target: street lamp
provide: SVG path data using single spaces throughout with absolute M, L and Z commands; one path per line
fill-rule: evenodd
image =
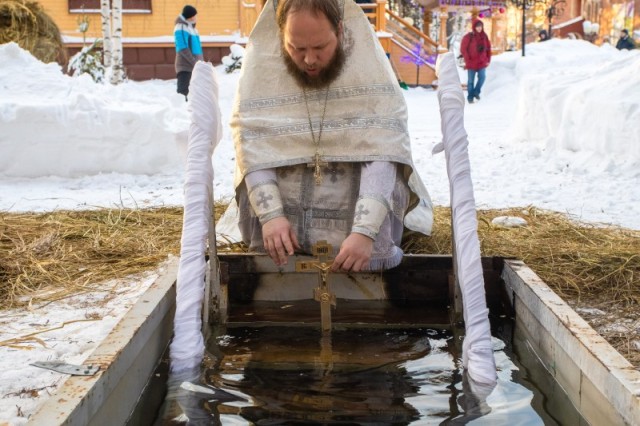
M 522 56 L 525 56 L 526 32 L 526 9 L 530 8 L 536 3 L 544 3 L 546 0 L 510 0 L 512 4 L 513 4 L 518 8 L 522 8 L 522 26 L 521 30 L 522 34 L 521 33 L 522 43 Z
M 548 37 L 552 39 L 552 18 L 563 15 L 564 11 L 564 8 L 566 4 L 565 0 L 553 0 L 549 6 L 546 11 L 546 16 L 548 19 Z
M 598 36 L 599 32 L 599 24 L 595 23 L 593 23 L 590 21 L 584 21 L 583 26 L 584 38 L 589 41 L 589 42 L 594 43 Z

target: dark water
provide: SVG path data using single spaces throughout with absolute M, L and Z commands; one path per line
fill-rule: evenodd
M 486 388 L 472 382 L 461 369 L 460 337 L 445 329 L 403 326 L 390 328 L 352 324 L 347 327 L 336 326 L 330 337 L 324 336 L 317 327 L 265 326 L 238 326 L 226 329 L 210 341 L 205 369 L 170 377 L 170 391 L 156 424 L 295 425 L 418 425 L 441 424 L 524 425 L 585 424 L 559 387 L 550 385 L 554 381 L 528 349 L 527 343 L 513 334 L 514 325 L 505 320 L 493 320 L 495 356 L 499 378 L 495 388 Z

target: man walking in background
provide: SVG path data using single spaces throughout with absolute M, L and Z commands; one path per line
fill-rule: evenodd
M 480 98 L 481 89 L 486 79 L 486 68 L 489 64 L 491 60 L 491 44 L 488 37 L 484 31 L 483 21 L 476 19 L 473 23 L 472 31 L 466 34 L 463 38 L 461 44 L 460 51 L 465 61 L 465 68 L 468 72 L 467 97 L 469 103 L 473 103 Z
M 183 9 L 181 14 L 176 18 L 174 32 L 176 54 L 175 65 L 177 76 L 177 92 L 184 95 L 186 100 L 188 95 L 191 76 L 194 66 L 198 60 L 203 60 L 203 53 L 199 35 L 195 27 L 197 11 L 195 7 L 186 4 Z

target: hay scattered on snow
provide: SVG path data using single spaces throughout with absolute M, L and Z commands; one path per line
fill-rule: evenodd
M 154 268 L 170 254 L 178 255 L 182 222 L 182 208 L 163 208 L 142 210 L 61 211 L 37 214 L 31 213 L 11 214 L 5 213 L 0 216 L 0 250 L 4 255 L 0 259 L 0 300 L 5 301 L 2 307 L 14 306 L 20 296 L 49 291 L 84 291 L 102 281 L 122 277 Z M 613 227 L 604 227 L 576 222 L 561 214 L 529 208 L 525 209 L 485 210 L 479 212 L 479 235 L 483 255 L 520 258 L 557 292 L 566 297 L 600 297 L 612 302 L 622 302 L 628 306 L 636 306 L 640 301 L 640 232 Z M 450 209 L 436 207 L 434 233 L 431 237 L 411 236 L 406 239 L 404 248 L 407 253 L 451 254 Z M 504 228 L 491 225 L 492 218 L 505 215 L 525 217 L 529 223 L 527 227 Z M 224 210 L 225 204 L 218 204 L 215 211 L 218 218 Z M 234 251 L 243 250 L 236 245 L 226 248 Z
M 0 309 L 23 306 L 56 300 L 81 292 L 105 289 L 101 283 L 154 269 L 170 255 L 179 255 L 183 208 L 161 208 L 144 210 L 59 211 L 50 213 L 0 214 Z M 564 215 L 529 207 L 478 211 L 479 231 L 482 255 L 517 258 L 522 260 L 555 291 L 575 305 L 597 307 L 632 320 L 637 316 L 640 299 L 640 232 L 613 227 L 580 223 Z M 405 239 L 404 248 L 407 253 L 438 254 L 451 254 L 450 209 L 438 207 L 435 212 L 434 234 L 430 237 L 410 235 Z M 632 363 L 640 368 L 640 353 L 633 348 L 637 334 L 620 335 L 602 333 L 604 337 Z M 492 219 L 499 216 L 524 217 L 528 223 L 526 227 L 506 228 L 492 225 Z M 219 250 L 240 251 L 245 249 L 240 245 L 218 240 Z M 216 205 L 215 217 L 220 217 L 227 205 L 220 203 Z
M 100 289 L 105 290 L 101 283 L 154 269 L 170 255 L 179 255 L 183 212 L 181 208 L 161 208 L 163 209 L 130 210 L 60 211 L 45 213 L 0 214 L 0 303 L 0 309 L 60 299 L 77 293 Z M 216 216 L 221 215 L 223 207 L 217 206 Z
M 40 214 L 27 213 L 17 214 L 1 214 L 0 219 L 0 252 L 5 253 L 0 260 L 0 299 L 5 307 L 21 306 L 33 299 L 37 301 L 58 299 L 74 293 L 92 290 L 101 282 L 154 268 L 171 253 L 177 254 L 182 211 L 178 209 L 164 209 L 163 211 L 139 210 L 60 211 Z
M 483 256 L 497 256 L 521 259 L 545 281 L 555 291 L 565 298 L 601 298 L 613 303 L 620 303 L 624 306 L 637 306 L 640 302 L 640 232 L 615 227 L 581 223 L 561 214 L 528 207 L 497 210 L 482 210 L 478 212 L 478 232 Z M 430 238 L 418 237 L 411 238 L 405 243 L 407 251 L 415 253 L 451 254 L 450 208 L 436 208 L 435 214 L 434 233 Z M 507 228 L 492 225 L 492 219 L 499 216 L 523 217 L 529 224 L 524 227 Z

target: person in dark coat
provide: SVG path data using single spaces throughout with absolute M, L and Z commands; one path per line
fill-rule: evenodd
M 473 103 L 480 98 L 481 89 L 486 79 L 486 69 L 491 60 L 491 44 L 489 39 L 484 30 L 484 26 L 482 20 L 476 19 L 473 23 L 472 31 L 466 34 L 463 38 L 461 43 L 460 52 L 464 59 L 465 63 L 465 68 L 468 72 L 467 99 L 469 103 Z
M 631 50 L 635 49 L 636 47 L 634 40 L 629 37 L 629 34 L 627 29 L 622 29 L 621 32 L 620 37 L 616 45 L 616 49 L 620 50 L 624 49 Z
M 543 29 L 539 31 L 539 41 L 541 42 L 549 40 L 548 32 L 545 30 Z
M 184 95 L 186 100 L 189 92 L 189 86 L 193 68 L 198 60 L 203 60 L 203 52 L 198 32 L 195 27 L 197 11 L 195 7 L 186 4 L 183 9 L 181 14 L 176 18 L 174 32 L 175 46 L 176 52 L 175 67 L 177 75 L 177 92 Z

